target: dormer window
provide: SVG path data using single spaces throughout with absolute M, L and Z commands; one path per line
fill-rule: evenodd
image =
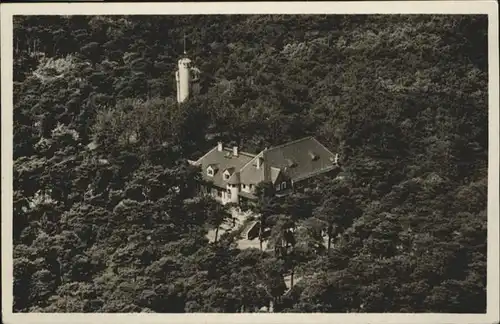
M 209 165 L 206 170 L 207 174 L 207 176 L 213 177 L 217 170 L 217 167 L 213 165 Z
M 319 159 L 319 156 L 313 152 L 310 151 L 308 154 L 310 156 L 311 160 L 315 161 L 315 160 Z
M 291 159 L 286 159 L 288 167 L 290 167 L 291 168 L 296 166 L 297 165 L 296 162 Z
M 229 180 L 229 179 L 233 173 L 232 171 L 234 171 L 234 168 L 228 168 L 230 169 L 226 169 L 223 173 L 223 179 L 225 180 Z

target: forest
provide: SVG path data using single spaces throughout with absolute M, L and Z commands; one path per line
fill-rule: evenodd
M 336 15 L 56 16 L 14 16 L 13 200 L 14 312 L 142 312 L 165 313 L 204 312 L 253 312 L 272 307 L 274 312 L 418 312 L 485 313 L 486 307 L 487 186 L 488 135 L 487 15 Z M 194 193 L 201 181 L 200 172 L 186 161 L 200 156 L 219 142 L 237 144 L 245 151 L 254 152 L 311 134 L 342 157 L 342 178 L 323 177 L 304 190 L 276 200 L 264 182 L 255 208 L 266 220 L 271 250 L 237 248 L 236 234 L 224 234 L 215 242 L 208 242 L 206 232 L 230 221 L 227 208 Z M 183 34 L 188 55 L 201 72 L 199 91 L 184 104 L 177 104 L 174 72 L 183 53 Z M 297 280 L 287 289 L 284 278 L 291 275 Z M 317 234 L 322 231 L 328 234 L 328 245 Z

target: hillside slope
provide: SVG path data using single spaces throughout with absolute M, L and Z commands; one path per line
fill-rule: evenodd
M 486 300 L 486 208 L 488 141 L 487 16 L 376 16 L 285 16 L 27 16 L 14 19 L 14 310 L 19 311 L 69 312 L 224 312 L 251 311 L 275 300 L 275 311 L 372 312 L 484 312 Z M 331 149 L 340 152 L 346 180 L 343 184 L 324 178 L 321 188 L 292 196 L 273 211 L 268 225 L 277 233 L 284 224 L 276 214 L 292 215 L 293 224 L 325 224 L 336 231 L 330 253 L 317 250 L 297 251 L 287 256 L 236 249 L 230 235 L 211 245 L 205 239 L 206 224 L 223 221 L 214 202 L 190 198 L 200 177 L 185 161 L 204 152 L 218 140 L 254 151 L 308 135 L 314 135 Z M 186 33 L 188 53 L 202 73 L 200 93 L 180 107 L 176 104 L 174 71 L 182 49 L 182 34 Z M 285 297 L 283 276 L 291 271 L 307 276 Z

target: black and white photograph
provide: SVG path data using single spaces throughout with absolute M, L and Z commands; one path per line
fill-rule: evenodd
M 472 1 L 470 13 L 458 8 L 455 12 L 363 12 L 368 3 L 345 3 L 349 10 L 316 10 L 335 4 L 277 3 L 268 14 L 256 11 L 224 12 L 203 11 L 211 5 L 199 3 L 197 12 L 170 5 L 123 4 L 63 5 L 33 5 L 25 15 L 15 4 L 2 5 L 2 37 L 2 261 L 2 285 L 11 295 L 1 308 L 11 314 L 88 313 L 152 313 L 281 314 L 285 313 L 368 314 L 472 314 L 492 323 L 498 320 L 498 272 L 498 5 L 489 1 Z

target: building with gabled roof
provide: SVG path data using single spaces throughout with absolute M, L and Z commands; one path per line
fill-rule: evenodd
M 208 186 L 203 189 L 204 193 L 212 195 L 223 203 L 239 203 L 242 199 L 255 200 L 255 189 L 260 182 L 271 182 L 277 195 L 284 195 L 290 192 L 300 182 L 318 175 L 337 170 L 339 167 L 338 154 L 333 153 L 313 137 L 307 137 L 263 150 L 256 154 L 239 151 L 238 147 L 227 148 L 220 143 L 196 161 L 191 161 L 192 164 L 201 167 L 202 176 Z

